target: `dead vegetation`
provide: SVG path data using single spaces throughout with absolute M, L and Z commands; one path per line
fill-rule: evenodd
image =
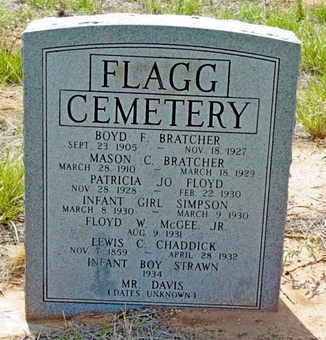
M 45 340 L 49 339 L 58 340 L 56 339 L 75 340 L 79 339 L 86 340 L 93 340 L 97 339 L 110 340 L 116 340 L 120 339 L 133 340 L 147 339 L 168 340 L 173 339 L 186 340 L 199 339 L 194 335 L 188 334 L 184 332 L 175 332 L 171 330 L 166 319 L 171 315 L 166 315 L 174 312 L 156 308 L 149 309 L 139 309 L 128 311 L 124 310 L 115 314 L 92 314 L 90 313 L 78 316 L 67 322 L 66 320 L 63 328 L 48 330 L 41 330 L 35 335 L 26 336 L 23 340 Z
M 15 287 L 23 287 L 25 278 L 25 249 L 23 244 L 18 245 L 8 245 L 0 247 L 0 274 L 1 272 L 0 281 L 0 289 L 3 293 L 7 289 Z

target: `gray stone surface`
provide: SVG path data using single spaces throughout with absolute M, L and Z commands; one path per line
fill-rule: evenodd
M 187 17 L 115 14 L 100 16 L 44 19 L 30 23 L 23 36 L 26 190 L 26 306 L 28 319 L 75 314 L 87 311 L 111 311 L 148 305 L 183 307 L 261 309 L 274 308 L 278 301 L 292 136 L 295 114 L 296 83 L 300 57 L 300 43 L 293 33 L 275 28 L 195 17 Z

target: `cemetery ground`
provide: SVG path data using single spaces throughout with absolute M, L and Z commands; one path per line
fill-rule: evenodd
M 26 324 L 24 317 L 24 254 L 23 250 L 24 232 L 23 216 L 13 223 L 1 227 L 0 249 L 0 338 L 25 339 L 104 339 L 124 338 L 136 339 L 140 338 L 181 339 L 326 339 L 325 313 L 326 297 L 326 215 L 326 189 L 325 182 L 326 140 L 314 141 L 298 126 L 296 130 L 293 146 L 293 158 L 289 186 L 288 216 L 285 235 L 284 262 L 278 311 L 253 312 L 210 310 L 192 310 L 148 309 L 134 313 L 123 311 L 117 314 L 95 315 L 88 314 L 78 316 L 71 320 L 49 324 Z M 0 88 L 0 119 L 1 141 L 11 146 L 12 150 L 19 147 L 21 138 L 22 114 L 22 86 L 7 86 Z M 27 336 L 29 330 L 33 335 Z
M 297 124 L 293 145 L 293 158 L 289 183 L 288 213 L 285 233 L 284 262 L 278 311 L 252 312 L 220 310 L 179 310 L 151 308 L 133 312 L 126 310 L 116 314 L 89 314 L 80 315 L 70 320 L 48 322 L 44 324 L 27 324 L 24 318 L 24 218 L 22 213 L 18 213 L 18 217 L 8 224 L 0 224 L 0 339 L 65 339 L 69 340 L 76 339 L 322 339 L 326 339 L 325 311 L 326 301 L 326 177 L 325 173 L 326 157 L 326 139 L 314 140 Z M 3 160 L 9 148 L 12 156 L 16 151 L 21 153 L 22 127 L 22 86 L 3 86 L 0 89 L 0 159 Z M 117 6 L 126 11 L 140 11 L 135 6 L 141 2 L 129 2 L 117 1 Z M 19 36 L 23 28 L 18 28 L 13 39 L 15 44 L 19 45 Z M 154 1 L 146 2 L 158 6 L 162 2 Z M 56 12 L 64 11 L 57 2 Z M 308 0 L 312 5 L 318 1 Z M 274 1 L 263 1 L 267 4 Z M 287 4 L 292 1 L 283 1 Z

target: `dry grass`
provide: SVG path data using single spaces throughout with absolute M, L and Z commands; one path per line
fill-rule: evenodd
M 44 330 L 34 335 L 25 336 L 24 340 L 34 340 L 38 339 L 43 340 L 49 339 L 54 340 L 93 340 L 97 339 L 132 340 L 150 339 L 161 340 L 175 339 L 184 340 L 199 339 L 195 336 L 187 333 L 175 332 L 169 328 L 167 320 L 172 312 L 162 309 L 148 308 L 129 311 L 124 310 L 113 315 L 112 314 L 104 315 L 104 318 L 110 319 L 100 326 L 92 324 L 92 322 L 83 322 L 71 320 L 72 321 L 66 321 L 64 327 L 60 329 Z
M 10 288 L 14 286 L 20 286 L 20 287 L 24 284 L 25 276 L 25 249 L 23 244 L 18 245 L 8 245 L 0 247 L 0 290 Z
M 308 233 L 311 233 L 315 235 L 319 235 L 326 240 L 326 217 L 323 213 L 318 216 L 314 216 L 314 218 L 307 218 L 309 217 L 301 218 L 288 218 L 286 226 L 286 236 L 290 235 L 294 237 L 298 237 L 299 238 Z

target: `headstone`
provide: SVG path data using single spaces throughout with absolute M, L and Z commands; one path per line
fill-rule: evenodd
M 196 17 L 114 14 L 102 16 L 59 18 L 48 18 L 30 23 L 23 36 L 26 190 L 26 296 L 27 318 L 32 319 L 75 314 L 88 311 L 108 311 L 154 305 L 182 308 L 220 308 L 258 310 L 275 307 L 278 301 L 292 136 L 295 117 L 296 84 L 300 57 L 300 43 L 293 33 L 275 28 Z

